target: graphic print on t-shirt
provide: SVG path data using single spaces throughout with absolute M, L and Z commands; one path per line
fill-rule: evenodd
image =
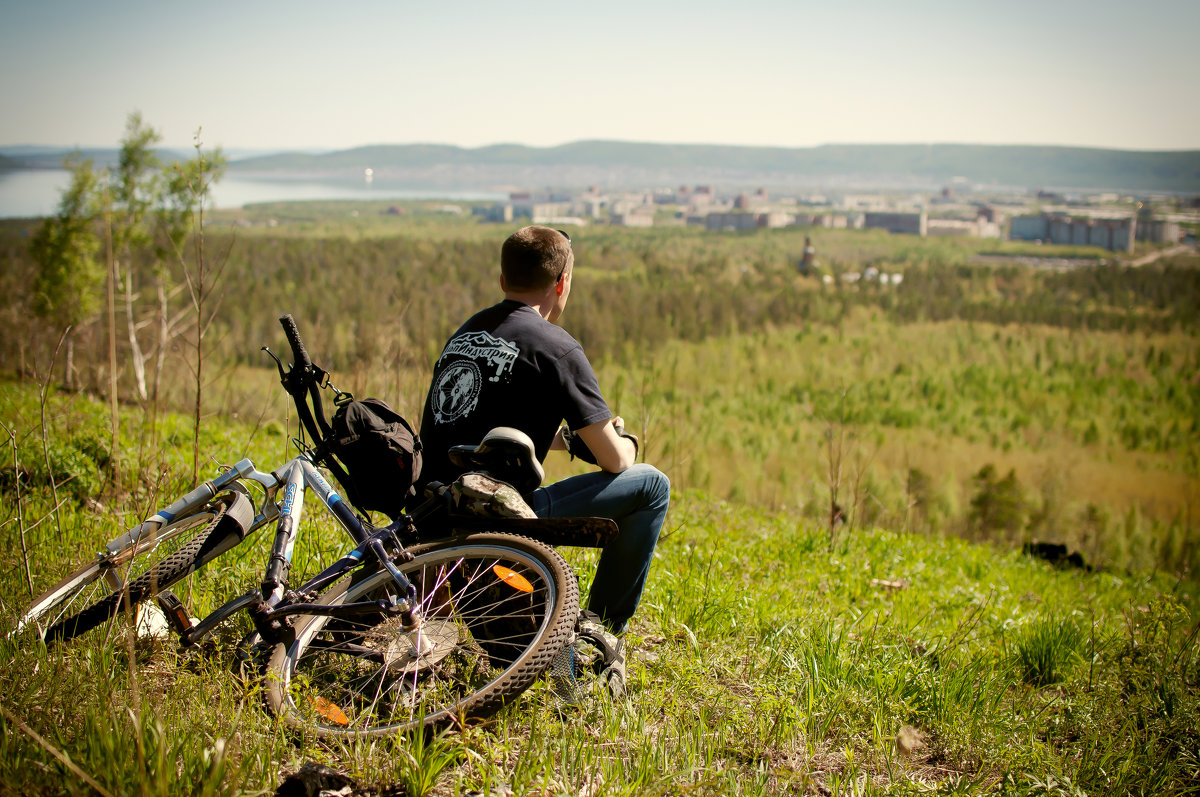
M 458 358 L 441 371 L 434 383 L 431 400 L 434 417 L 438 424 L 449 423 L 469 415 L 477 405 L 486 369 L 492 368 L 495 372 L 486 377 L 488 381 L 497 382 L 511 369 L 519 354 L 518 346 L 507 341 L 484 332 L 474 332 L 457 336 L 448 343 L 439 360 L 439 365 L 450 357 Z

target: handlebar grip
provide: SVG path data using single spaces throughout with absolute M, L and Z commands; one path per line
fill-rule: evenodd
M 278 317 L 292 350 L 295 366 L 305 369 L 311 368 L 312 362 L 303 344 L 296 324 L 291 314 Z

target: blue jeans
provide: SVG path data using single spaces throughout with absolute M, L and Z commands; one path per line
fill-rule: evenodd
M 572 477 L 538 489 L 526 497 L 527 503 L 539 517 L 606 517 L 616 521 L 619 533 L 602 549 L 586 608 L 597 613 L 615 633 L 621 633 L 636 610 L 645 585 L 654 551 L 669 506 L 670 486 L 668 478 L 650 464 L 638 463 L 619 474 L 599 471 Z

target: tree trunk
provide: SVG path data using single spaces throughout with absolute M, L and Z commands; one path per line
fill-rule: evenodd
M 74 365 L 74 336 L 68 333 L 65 343 L 64 366 L 64 389 L 71 393 L 74 389 L 74 381 L 73 377 Z
M 144 403 L 148 398 L 145 374 L 145 358 L 142 353 L 136 332 L 136 326 L 134 318 L 131 278 L 131 268 L 127 267 L 124 280 L 127 330 L 131 351 L 131 361 L 134 371 L 137 393 L 140 400 Z
M 116 321 L 115 301 L 117 270 L 117 264 L 113 255 L 112 238 L 111 208 L 106 199 L 105 210 L 105 235 L 107 274 L 107 333 L 109 368 L 109 390 L 111 429 L 110 460 L 112 471 L 112 482 L 114 489 L 119 475 L 118 464 L 119 460 L 117 455 L 119 442 L 119 416 L 117 388 Z
M 198 480 L 199 470 L 199 435 L 202 412 L 203 380 L 203 338 L 206 326 L 204 315 L 205 283 L 205 267 L 202 236 L 197 245 L 197 275 L 194 301 L 197 314 L 196 331 L 195 399 L 193 455 L 193 483 Z
M 155 353 L 155 367 L 151 403 L 151 448 L 158 449 L 158 421 L 161 384 L 167 349 L 171 333 L 170 326 L 168 322 L 168 301 L 163 274 L 160 270 L 157 281 L 158 315 L 158 336 L 157 349 Z
M 160 273 L 157 281 L 158 315 L 158 337 L 157 350 L 155 354 L 155 369 L 152 396 L 153 403 L 157 409 L 160 393 L 162 374 L 170 336 L 168 301 L 163 277 Z

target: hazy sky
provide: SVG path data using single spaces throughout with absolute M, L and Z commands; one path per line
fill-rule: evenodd
M 183 2 L 172 0 L 0 0 L 0 144 L 111 146 L 119 142 L 128 112 L 139 109 L 171 146 L 189 146 L 198 127 L 204 144 L 240 148 L 337 149 L 378 143 L 521 144 L 545 146 L 586 139 L 799 147 L 841 142 L 1040 143 L 1143 149 L 1200 149 L 1200 0 L 1018 0 L 1006 3 L 965 0 L 847 0 L 816 3 L 799 0 L 603 0 L 543 2 L 362 0 L 347 3 L 258 0 Z

